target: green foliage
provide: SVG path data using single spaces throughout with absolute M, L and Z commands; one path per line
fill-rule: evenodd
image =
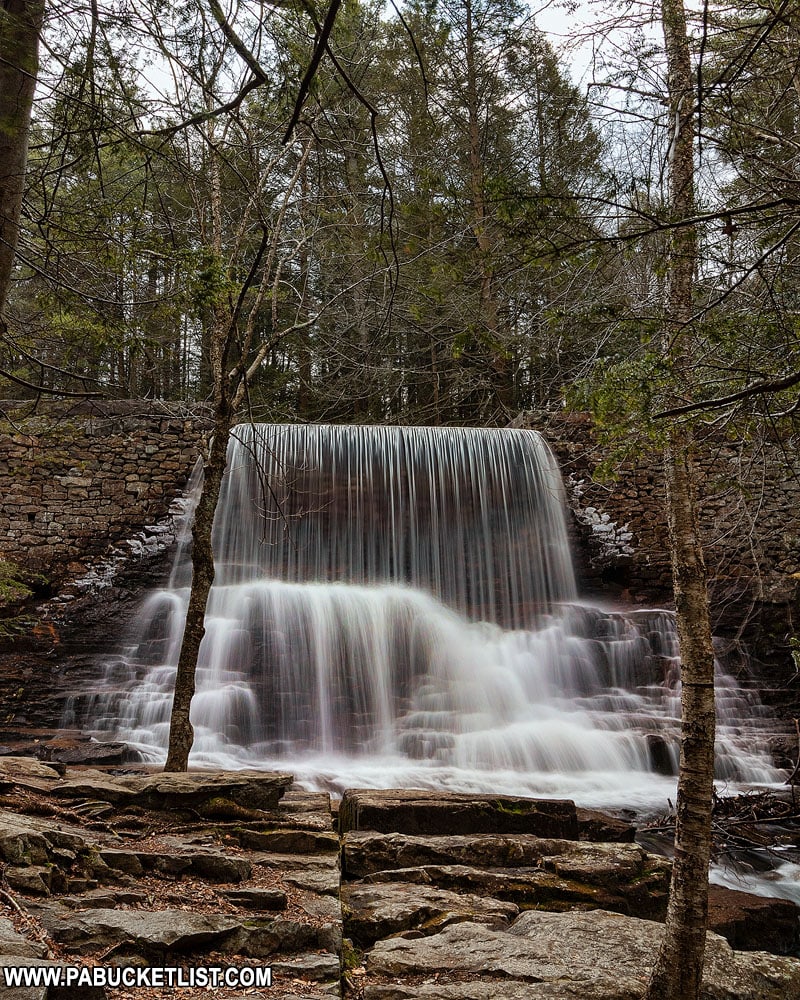
M 36 589 L 41 589 L 47 585 L 47 581 L 44 576 L 22 569 L 14 562 L 7 560 L 0 560 L 0 609 L 17 606 L 33 596 Z
M 597 469 L 596 476 L 600 479 L 613 479 L 616 466 L 623 461 L 664 446 L 666 429 L 664 421 L 654 419 L 655 414 L 661 409 L 674 386 L 672 374 L 663 356 L 651 351 L 642 351 L 635 359 L 610 359 L 598 364 L 590 377 L 579 380 L 565 388 L 566 404 L 573 409 L 588 410 L 592 413 L 598 433 L 608 452 L 608 457 Z

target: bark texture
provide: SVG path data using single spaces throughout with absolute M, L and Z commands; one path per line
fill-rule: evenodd
M 207 602 L 214 578 L 214 562 L 212 548 L 212 534 L 213 522 L 227 460 L 227 448 L 232 422 L 232 409 L 226 405 L 219 405 L 215 416 L 214 431 L 204 472 L 202 491 L 195 513 L 192 534 L 192 582 L 186 621 L 177 670 L 170 724 L 169 745 L 165 771 L 186 771 L 194 737 L 190 716 L 191 703 L 195 692 L 196 667 L 201 643 L 205 633 L 204 622 Z
M 0 324 L 4 312 L 19 236 L 19 225 L 23 196 L 32 106 L 38 71 L 39 40 L 44 16 L 44 0 L 0 0 Z
M 697 515 L 691 429 L 675 423 L 670 430 L 664 457 L 667 515 L 671 544 L 672 566 L 681 659 L 682 699 L 681 747 L 674 862 L 665 933 L 646 994 L 646 1000 L 697 1000 L 700 995 L 706 938 L 715 734 L 714 659 L 707 595 L 707 577 Z M 662 0 L 662 15 L 667 54 L 671 130 L 669 188 L 671 214 L 674 221 L 692 218 L 694 206 L 693 111 L 694 90 L 683 0 Z M 668 295 L 665 329 L 666 349 L 683 392 L 691 385 L 693 282 L 696 259 L 696 236 L 692 226 L 676 229 L 667 263 Z

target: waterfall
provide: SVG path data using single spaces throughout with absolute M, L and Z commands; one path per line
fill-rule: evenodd
M 674 620 L 669 612 L 612 612 L 578 604 L 565 524 L 559 470 L 543 439 L 534 431 L 437 428 L 247 425 L 235 429 L 212 537 L 218 571 L 208 604 L 192 717 L 197 732 L 193 760 L 227 766 L 283 766 L 311 785 L 405 785 L 574 796 L 589 804 L 665 801 L 677 771 L 678 669 Z M 158 758 L 165 753 L 172 691 L 188 596 L 189 562 L 184 538 L 168 588 L 148 596 L 133 643 L 110 669 L 106 689 L 92 702 L 93 727 L 114 732 Z M 760 707 L 718 664 L 719 707 L 718 776 L 729 781 L 772 782 L 779 777 L 757 745 Z

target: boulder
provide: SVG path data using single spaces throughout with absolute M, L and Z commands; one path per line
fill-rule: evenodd
M 425 886 L 401 884 L 343 886 L 341 895 L 345 934 L 360 948 L 372 946 L 379 939 L 404 932 L 413 931 L 423 934 L 432 934 L 453 923 L 468 920 L 496 927 L 506 927 L 520 912 L 515 904 L 466 893 L 457 893 Z
M 712 884 L 709 888 L 709 928 L 727 939 L 732 947 L 739 950 L 769 951 L 779 954 L 796 954 L 800 943 L 800 908 L 788 900 L 760 896 Z
M 7 810 L 0 810 L 0 859 L 14 865 L 46 865 L 53 860 L 73 858 L 87 849 L 87 839 L 75 831 L 65 829 L 62 823 L 39 817 L 20 815 Z
M 472 923 L 455 924 L 435 935 L 411 940 L 395 938 L 379 942 L 365 958 L 369 984 L 364 995 L 371 1000 L 405 1000 L 410 996 L 403 978 L 413 976 L 413 997 L 460 1000 L 487 1000 L 491 997 L 522 998 L 524 986 L 526 1000 L 637 1000 L 643 994 L 664 927 L 657 923 L 598 910 L 586 913 L 551 913 L 532 910 L 522 914 L 507 931 Z M 756 952 L 734 952 L 723 938 L 709 932 L 702 1000 L 800 1000 L 800 960 Z M 446 986 L 415 978 L 441 976 Z M 465 979 L 464 983 L 452 981 L 451 975 Z
M 544 800 L 500 795 L 496 796 L 413 790 L 348 790 L 344 794 L 339 811 L 339 826 L 341 834 L 357 829 L 425 835 L 489 834 L 526 833 L 542 837 L 578 839 L 578 822 L 574 803 L 567 800 Z

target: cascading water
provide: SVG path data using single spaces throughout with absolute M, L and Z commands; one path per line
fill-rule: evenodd
M 428 428 L 247 425 L 236 429 L 213 531 L 217 574 L 208 605 L 192 718 L 197 731 L 192 760 L 226 766 L 283 766 L 309 784 L 436 787 L 572 796 L 587 804 L 661 804 L 672 792 L 679 697 L 674 626 L 669 612 L 611 613 L 577 604 L 562 507 L 560 473 L 542 438 L 533 431 Z M 180 548 L 169 588 L 149 596 L 136 640 L 110 672 L 106 689 L 90 709 L 98 729 L 112 731 L 156 757 L 165 754 L 171 696 L 188 597 L 189 565 L 185 543 Z M 771 783 L 779 775 L 751 743 L 760 710 L 756 700 L 718 668 L 719 704 L 718 777 L 731 780 Z

